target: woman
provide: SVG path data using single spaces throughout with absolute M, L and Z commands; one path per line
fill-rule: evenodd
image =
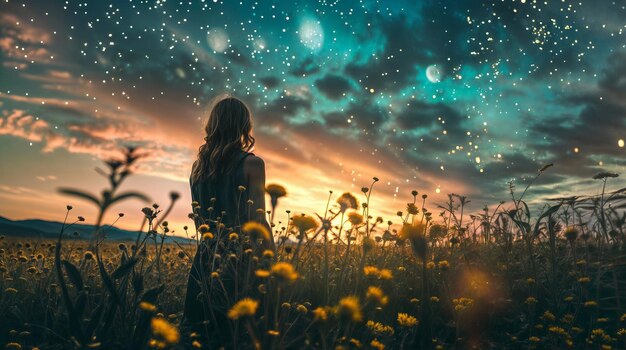
M 240 100 L 231 96 L 217 98 L 205 126 L 205 143 L 199 148 L 198 157 L 192 167 L 190 182 L 196 228 L 203 237 L 195 255 L 188 282 L 184 313 L 186 323 L 199 331 L 207 331 L 207 336 L 218 336 L 227 342 L 231 329 L 225 315 L 232 298 L 238 294 L 245 293 L 244 286 L 239 280 L 248 272 L 240 266 L 246 266 L 244 250 L 251 247 L 242 247 L 231 233 L 241 234 L 241 226 L 249 221 L 255 221 L 263 225 L 270 234 L 270 239 L 263 241 L 264 248 L 273 247 L 270 227 L 265 218 L 265 170 L 263 160 L 250 152 L 256 142 L 252 134 L 252 118 L 249 108 Z M 219 282 L 215 282 L 211 275 L 219 274 Z M 238 256 L 235 263 L 225 257 Z

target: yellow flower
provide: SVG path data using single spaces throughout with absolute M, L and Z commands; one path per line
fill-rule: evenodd
M 298 279 L 298 274 L 290 263 L 286 262 L 278 262 L 272 266 L 271 271 L 271 275 L 275 277 L 278 280 L 284 282 L 293 282 Z
M 191 344 L 193 346 L 191 347 L 198 348 L 202 348 L 202 344 L 198 341 L 197 340 L 193 340 Z
M 385 306 L 388 302 L 388 297 L 384 295 L 384 292 L 379 288 L 375 286 L 369 286 L 366 293 L 366 299 L 380 306 Z
M 418 322 L 418 320 L 414 317 L 405 313 L 398 313 L 397 320 L 400 326 L 407 327 L 413 327 L 417 326 Z
M 298 215 L 293 217 L 292 219 L 292 223 L 293 227 L 297 228 L 298 230 L 301 234 L 309 230 L 317 228 L 318 226 L 317 222 L 310 216 L 307 216 L 303 214 L 302 215 Z
M 255 221 L 249 221 L 242 226 L 242 231 L 250 236 L 254 240 L 261 239 L 270 240 L 270 234 L 267 228 L 263 225 Z
M 590 300 L 591 301 L 586 301 L 584 304 L 585 307 L 590 308 L 598 306 L 598 303 L 596 301 Z
M 258 269 L 260 270 L 256 270 L 255 273 L 256 277 L 262 278 L 266 278 L 270 276 L 270 271 L 262 269 Z
M 274 253 L 273 251 L 268 249 L 269 250 L 264 250 L 263 253 L 263 257 L 270 259 L 274 257 Z
M 540 342 L 540 338 L 539 338 L 535 336 L 531 336 L 529 339 L 529 341 L 530 341 L 534 343 Z
M 348 215 L 348 221 L 354 226 L 361 224 L 363 221 L 363 217 L 362 215 L 357 213 L 358 212 L 350 212 Z
M 548 328 L 548 331 L 554 333 L 558 335 L 567 336 L 568 336 L 568 333 L 561 327 L 556 326 L 552 326 Z
M 10 294 L 17 294 L 18 292 L 18 290 L 14 288 L 13 288 L 10 287 L 5 289 L 5 293 Z
M 380 269 L 379 272 L 378 278 L 384 280 L 389 280 L 393 278 L 393 275 L 391 270 L 387 269 Z
M 232 233 L 230 233 L 228 239 L 231 241 L 236 241 L 238 238 L 238 234 L 234 232 Z
M 436 265 L 435 263 L 431 261 L 432 262 L 428 262 L 426 266 L 428 270 L 429 269 L 434 269 Z
M 380 272 L 378 268 L 374 266 L 365 266 L 363 269 L 365 277 L 366 276 L 378 276 Z
M 455 310 L 460 312 L 470 308 L 474 303 L 474 300 L 470 298 L 460 297 L 462 298 L 454 299 L 452 300 L 454 305 Z
M 588 277 L 580 277 L 579 279 L 578 277 L 578 282 L 582 284 L 585 284 L 590 282 L 592 280 Z
M 208 232 L 207 232 L 203 234 L 202 233 L 202 238 L 203 242 L 205 240 L 209 240 L 213 238 L 214 237 L 212 233 Z
M 230 309 L 227 314 L 230 319 L 235 320 L 247 316 L 253 316 L 256 312 L 259 304 L 256 300 L 249 298 L 244 298 L 239 301 L 234 305 Z
M 163 318 L 159 317 L 154 317 L 156 318 L 152 318 L 151 323 L 152 332 L 157 342 L 161 342 L 170 345 L 177 344 L 180 339 L 180 334 L 177 328 L 173 325 Z
M 394 330 L 392 326 L 385 325 L 379 322 L 371 321 L 373 320 L 368 320 L 366 324 L 366 327 L 370 329 L 370 331 L 376 335 L 385 336 L 385 335 L 390 336 L 394 335 Z
M 318 307 L 312 311 L 314 316 L 314 320 L 319 321 L 326 321 L 328 317 L 328 314 L 326 308 L 320 307 Z
M 446 260 L 441 260 L 443 261 L 439 261 L 438 266 L 440 269 L 445 271 L 446 270 L 449 268 L 449 262 Z
M 348 296 L 341 299 L 338 304 L 336 308 L 335 312 L 338 317 L 356 322 L 360 322 L 362 319 L 362 313 L 360 304 L 359 299 L 355 296 Z
M 529 278 L 526 280 L 527 284 L 531 285 L 535 283 L 535 279 L 533 278 Z
M 535 304 L 537 303 L 537 299 L 533 297 L 528 297 L 525 301 L 526 304 L 531 305 Z
M 556 319 L 555 315 L 548 310 L 546 310 L 542 316 L 542 318 L 548 321 L 554 321 Z
M 439 302 L 439 298 L 436 296 L 431 296 L 430 299 L 431 302 Z
M 286 196 L 287 193 L 285 188 L 283 186 L 276 184 L 270 184 L 266 186 L 265 192 L 269 194 L 271 198 L 278 198 Z
M 268 330 L 267 333 L 268 335 L 276 337 L 276 336 L 280 335 L 280 332 L 276 330 Z
M 425 233 L 426 226 L 423 224 L 409 225 L 411 224 L 404 224 L 399 233 L 399 238 L 410 241 L 414 253 L 416 257 L 420 259 L 425 260 L 428 247 L 428 242 L 426 238 Z
M 308 309 L 303 304 L 299 304 L 298 306 L 297 304 L 296 311 L 297 311 L 302 314 L 304 314 L 308 313 Z
M 139 308 L 146 311 L 151 312 L 155 312 L 157 308 L 156 307 L 156 306 L 148 302 L 143 301 L 139 303 Z
M 203 224 L 198 227 L 198 231 L 202 234 L 208 233 L 210 229 L 208 224 Z
M 21 350 L 22 348 L 22 347 L 19 343 L 13 342 L 11 342 L 6 344 L 5 349 L 10 350 Z
M 376 339 L 375 339 L 371 341 L 370 345 L 373 349 L 378 350 L 383 350 L 385 349 L 385 345 Z

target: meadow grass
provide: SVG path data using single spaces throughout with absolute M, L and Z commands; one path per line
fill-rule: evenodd
M 512 185 L 510 201 L 479 212 L 467 213 L 468 198 L 451 193 L 446 204 L 428 203 L 428 197 L 413 191 L 405 208 L 399 211 L 394 223 L 369 215 L 369 200 L 378 178 L 356 195 L 347 193 L 335 197 L 331 191 L 323 215 L 313 216 L 276 211 L 286 190 L 278 185 L 267 186 L 271 200 L 270 220 L 285 219 L 272 224 L 275 245 L 269 244 L 265 226 L 249 223 L 234 232 L 220 222 L 218 214 L 203 220 L 196 203 L 191 203 L 190 225 L 198 230 L 186 228 L 188 243 L 172 242 L 166 217 L 179 196 L 172 194 L 170 206 L 162 212 L 157 204 L 143 209 L 145 217 L 135 240 L 123 243 L 106 241 L 106 227 L 100 224 L 91 241 L 77 239 L 70 234 L 72 225 L 83 219 L 70 220 L 72 207 L 67 207 L 65 224 L 57 240 L 3 238 L 0 242 L 0 338 L 7 349 L 100 349 L 237 348 L 278 349 L 288 348 L 461 349 L 626 349 L 626 281 L 624 189 L 593 196 L 558 198 L 547 204 L 535 218 L 523 198 L 530 184 L 518 198 Z M 88 199 L 104 211 L 125 198 L 144 198 L 142 194 L 116 192 L 135 159 L 131 149 L 125 162 L 107 164 L 111 187 L 99 198 L 74 189 L 62 189 L 65 193 Z M 206 263 L 198 274 L 205 322 L 193 325 L 181 321 L 189 272 L 197 247 L 204 247 Z M 595 177 L 605 185 L 615 174 L 601 173 Z

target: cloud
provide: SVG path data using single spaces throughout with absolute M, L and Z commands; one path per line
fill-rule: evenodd
M 327 74 L 322 78 L 315 80 L 315 86 L 327 97 L 332 100 L 338 100 L 344 97 L 346 93 L 350 92 L 352 89 L 350 82 L 346 79 L 338 75 L 334 74 Z

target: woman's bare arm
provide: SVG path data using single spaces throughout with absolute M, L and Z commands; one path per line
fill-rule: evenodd
M 251 155 L 244 160 L 244 174 L 248 181 L 248 191 L 249 199 L 253 201 L 252 208 L 252 212 L 257 221 L 264 225 L 270 233 L 270 237 L 269 248 L 274 249 L 274 245 L 272 229 L 267 221 L 265 213 L 266 212 L 265 193 L 265 165 L 263 160 L 257 156 Z M 257 209 L 262 209 L 264 214 L 256 214 Z

